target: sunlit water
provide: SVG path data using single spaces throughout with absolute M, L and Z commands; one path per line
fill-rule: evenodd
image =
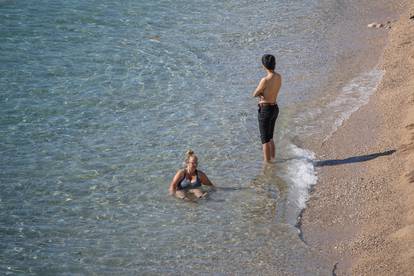
M 354 63 L 369 48 L 364 45 L 365 38 L 378 38 L 382 34 L 361 30 L 370 7 L 360 8 L 355 0 L 346 5 L 324 1 L 114 1 L 76 1 L 0 1 L 0 8 L 0 155 L 0 272 L 30 274 L 89 273 L 156 274 L 204 273 L 279 274 L 329 274 L 332 266 L 300 240 L 296 226 L 298 215 L 305 205 L 310 187 L 316 183 L 317 177 L 313 167 L 314 153 L 299 144 L 309 139 L 325 139 L 354 111 L 367 100 L 381 78 L 382 72 L 375 68 L 377 56 L 370 61 Z M 256 117 L 256 102 L 250 95 L 263 73 L 259 59 L 264 52 L 277 55 L 277 69 L 283 76 L 283 86 L 279 100 L 281 112 L 276 126 L 277 164 L 263 167 Z M 179 201 L 167 195 L 168 185 L 177 169 L 181 167 L 185 150 L 194 149 L 200 160 L 200 167 L 220 189 L 199 203 Z

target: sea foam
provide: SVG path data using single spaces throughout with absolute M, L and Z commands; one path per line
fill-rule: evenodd
M 293 144 L 287 145 L 288 155 L 285 162 L 285 168 L 281 176 L 284 181 L 289 185 L 289 193 L 287 196 L 287 206 L 288 222 L 295 224 L 300 212 L 306 207 L 306 203 L 309 197 L 309 192 L 313 185 L 317 184 L 317 174 L 314 166 L 315 154 L 309 150 L 301 148 Z
M 368 103 L 370 97 L 376 90 L 384 74 L 384 70 L 376 68 L 368 72 L 364 73 L 353 79 L 346 85 L 342 88 L 341 93 L 337 96 L 335 100 L 328 104 L 327 108 L 333 112 L 331 113 L 338 117 L 336 117 L 333 124 L 332 129 L 324 140 L 329 139 L 337 130 L 350 116 L 364 105 Z

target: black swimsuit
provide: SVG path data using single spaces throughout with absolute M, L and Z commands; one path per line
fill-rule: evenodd
M 195 174 L 196 174 L 196 178 L 195 182 L 192 182 L 186 177 L 187 173 L 188 172 L 184 171 L 184 176 L 182 180 L 178 183 L 177 190 L 181 190 L 194 189 L 200 187 L 201 187 L 201 181 L 198 175 L 198 171 L 196 169 Z

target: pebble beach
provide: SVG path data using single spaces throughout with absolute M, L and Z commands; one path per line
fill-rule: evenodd
M 388 30 L 388 41 L 378 67 L 385 71 L 381 82 L 367 104 L 351 115 L 335 133 L 323 143 L 314 146 L 318 161 L 316 164 L 318 176 L 318 183 L 312 191 L 301 221 L 304 240 L 310 246 L 315 248 L 331 261 L 333 275 L 413 275 L 414 251 L 414 94 L 414 3 L 409 1 L 398 3 L 401 12 L 400 17 L 393 20 Z

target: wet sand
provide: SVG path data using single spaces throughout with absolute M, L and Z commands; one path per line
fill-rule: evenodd
M 334 275 L 414 275 L 414 85 L 414 19 L 410 19 L 414 14 L 414 1 L 405 1 L 400 18 L 391 23 L 391 30 L 372 29 L 372 31 L 389 31 L 388 42 L 379 66 L 386 71 L 381 83 L 367 105 L 360 108 L 323 144 L 315 145 L 313 149 L 317 154 L 317 163 L 318 183 L 313 190 L 301 220 L 301 226 L 305 243 L 318 250 L 331 261 Z

